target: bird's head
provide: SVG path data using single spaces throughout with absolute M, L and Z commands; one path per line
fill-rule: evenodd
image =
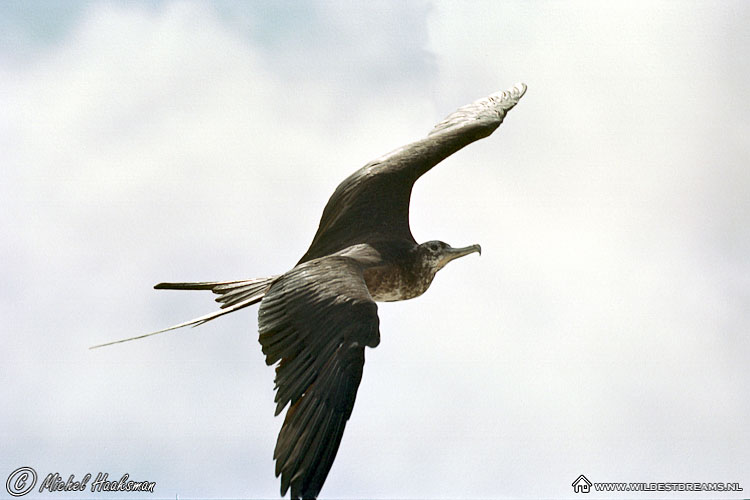
M 433 275 L 451 261 L 460 257 L 476 252 L 481 255 L 481 247 L 477 244 L 460 248 L 454 248 L 442 241 L 429 241 L 419 245 L 417 251 L 423 267 L 427 267 L 433 271 Z

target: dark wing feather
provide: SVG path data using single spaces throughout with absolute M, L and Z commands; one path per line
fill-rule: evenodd
M 290 404 L 275 448 L 276 476 L 281 475 L 281 496 L 291 487 L 291 498 L 308 498 L 317 496 L 330 469 L 341 441 L 345 425 L 351 414 L 362 373 L 365 346 L 375 347 L 379 342 L 377 308 L 367 290 L 359 263 L 349 257 L 333 255 L 299 265 L 274 282 L 261 304 L 259 315 L 260 342 L 268 364 L 279 362 L 276 372 L 276 414 Z
M 413 184 L 422 175 L 444 159 L 472 142 L 490 135 L 502 122 L 508 111 L 513 108 L 526 91 L 526 86 L 521 83 L 511 89 L 488 96 L 459 109 L 437 125 L 425 138 L 402 147 L 366 165 L 343 181 L 337 188 L 325 207 L 317 232 L 310 247 L 300 262 L 304 262 L 330 254 L 352 245 L 360 243 L 371 243 L 384 238 L 391 240 L 397 239 L 414 242 L 409 225 L 409 203 Z

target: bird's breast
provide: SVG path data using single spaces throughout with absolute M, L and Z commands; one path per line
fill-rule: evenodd
M 419 296 L 426 291 L 432 280 L 432 276 L 428 277 L 424 277 L 406 270 L 399 266 L 393 265 L 365 269 L 364 274 L 364 278 L 370 294 L 375 301 L 381 302 L 385 302 L 405 300 Z

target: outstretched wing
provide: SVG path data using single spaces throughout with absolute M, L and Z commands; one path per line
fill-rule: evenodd
M 525 93 L 526 87 L 522 82 L 511 89 L 488 96 L 459 109 L 437 125 L 425 138 L 402 147 L 366 165 L 343 181 L 330 198 L 324 210 L 318 230 L 309 249 L 299 262 L 304 262 L 333 253 L 354 244 L 376 241 L 383 238 L 404 240 L 414 242 L 409 225 L 409 203 L 413 184 L 420 176 L 444 159 L 472 142 L 488 136 L 502 123 L 505 116 L 516 104 Z
M 280 432 L 274 454 L 277 476 L 281 475 L 281 496 L 291 487 L 291 498 L 313 498 L 317 496 L 327 476 L 339 447 L 346 423 L 351 415 L 363 369 L 365 346 L 375 347 L 379 342 L 377 308 L 366 287 L 360 266 L 350 257 L 333 255 L 301 264 L 275 281 L 261 303 L 259 314 L 259 338 L 268 366 L 279 362 L 276 372 L 276 415 L 280 413 L 286 405 L 290 405 Z

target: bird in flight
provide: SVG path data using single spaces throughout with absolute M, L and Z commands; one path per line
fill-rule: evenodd
M 409 226 L 409 207 L 412 188 L 418 178 L 444 159 L 469 144 L 490 135 L 525 93 L 526 85 L 519 83 L 511 89 L 496 93 L 460 108 L 438 124 L 425 138 L 404 146 L 369 163 L 344 180 L 329 199 L 310 247 L 294 268 L 283 274 L 257 279 L 209 282 L 158 283 L 156 289 L 189 290 L 209 290 L 218 295 L 220 310 L 156 332 L 99 345 L 95 348 L 145 337 L 187 326 L 195 326 L 259 302 L 258 322 L 259 340 L 268 365 L 276 365 L 275 390 L 276 416 L 289 406 L 274 450 L 275 474 L 281 477 L 281 497 L 291 488 L 291 499 L 317 497 L 330 470 L 352 411 L 363 370 L 366 347 L 376 348 L 380 341 L 379 322 L 376 303 L 409 299 L 425 293 L 438 271 L 452 260 L 482 250 L 478 244 L 456 249 L 441 241 L 416 242 Z

